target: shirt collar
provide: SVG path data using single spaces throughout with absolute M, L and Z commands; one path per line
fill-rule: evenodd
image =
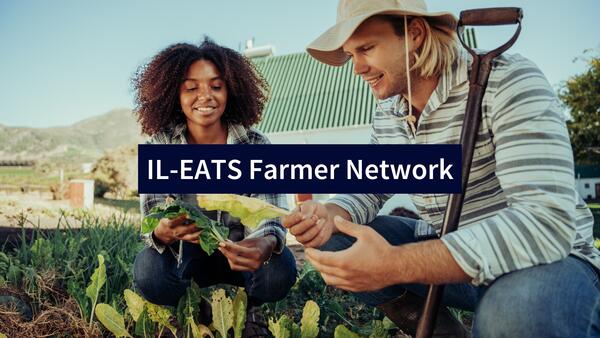
M 239 124 L 229 124 L 228 129 L 227 144 L 246 144 L 251 143 L 246 128 Z M 177 125 L 172 128 L 172 136 L 171 143 L 176 144 L 188 144 L 186 137 L 187 131 L 187 123 L 182 123 Z

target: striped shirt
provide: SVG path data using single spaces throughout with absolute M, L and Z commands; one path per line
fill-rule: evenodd
M 273 253 L 281 254 L 286 242 L 286 231 L 278 219 L 270 219 L 262 222 L 256 229 L 252 231 L 248 228 L 244 226 L 244 232 L 245 238 L 249 238 L 264 237 L 268 235 L 274 235 L 277 239 L 277 244 Z M 227 144 L 270 144 L 270 141 L 264 135 L 254 128 L 247 129 L 240 125 L 229 125 L 228 129 Z M 171 128 L 166 131 L 155 134 L 148 142 L 150 144 L 187 144 L 186 134 L 188 126 L 184 123 Z M 140 200 L 141 212 L 143 216 L 147 215 L 152 207 L 165 202 L 166 197 L 171 196 L 189 203 L 196 204 L 195 195 L 187 194 L 140 194 Z M 258 194 L 248 193 L 242 195 L 250 197 L 258 198 L 281 208 L 287 209 L 287 201 L 284 194 Z M 150 234 L 142 234 L 142 238 L 147 245 L 154 248 L 161 253 L 164 251 L 164 246 L 156 242 Z M 231 219 L 231 216 L 224 212 L 217 212 L 217 221 L 219 222 L 223 219 Z M 173 252 L 177 258 L 179 253 Z M 210 212 L 204 212 L 209 216 Z
M 488 284 L 503 274 L 537 265 L 555 262 L 570 254 L 580 257 L 600 269 L 600 253 L 593 245 L 593 216 L 575 189 L 573 157 L 564 114 L 552 88 L 536 65 L 519 55 L 504 55 L 495 59 L 483 102 L 483 115 L 478 134 L 471 171 L 458 230 L 443 237 L 443 241 L 458 264 L 472 279 L 473 285 Z M 449 71 L 442 75 L 437 86 L 420 116 L 415 138 L 402 118 L 407 115 L 407 102 L 398 96 L 380 101 L 373 117 L 371 144 L 458 144 L 469 90 L 468 72 L 473 58 L 463 50 Z M 391 194 L 348 194 L 336 196 L 329 201 L 347 210 L 355 223 L 366 224 L 372 221 Z M 415 235 L 441 231 L 448 194 L 412 194 L 411 198 L 424 222 L 420 222 Z

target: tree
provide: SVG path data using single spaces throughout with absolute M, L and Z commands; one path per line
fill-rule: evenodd
M 564 83 L 559 91 L 559 97 L 570 110 L 572 119 L 567 123 L 576 163 L 600 164 L 600 53 L 592 57 L 584 58 L 590 67 L 583 73 L 572 77 Z M 589 53 L 589 50 L 583 54 Z

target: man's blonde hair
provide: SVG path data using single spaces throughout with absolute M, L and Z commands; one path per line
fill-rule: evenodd
M 412 71 L 417 71 L 420 76 L 425 78 L 440 75 L 447 71 L 451 70 L 452 65 L 458 54 L 458 40 L 454 31 L 440 24 L 435 22 L 435 18 L 415 17 L 408 17 L 409 22 L 420 20 L 425 28 L 425 37 L 421 46 L 413 56 L 417 59 L 411 68 Z M 398 36 L 404 36 L 404 16 L 395 16 L 385 15 L 381 16 L 391 23 L 394 28 L 395 32 Z

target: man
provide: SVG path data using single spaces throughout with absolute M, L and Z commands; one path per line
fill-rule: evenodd
M 446 305 L 474 311 L 473 336 L 478 337 L 561 337 L 600 336 L 600 253 L 592 245 L 593 216 L 575 191 L 572 153 L 563 115 L 552 88 L 535 65 L 522 57 L 505 55 L 495 59 L 483 103 L 483 114 L 458 231 L 437 239 L 424 241 L 440 230 L 448 196 L 437 194 L 415 194 L 411 196 L 423 220 L 375 215 L 391 194 L 338 195 L 324 204 L 308 201 L 282 221 L 306 248 L 306 256 L 320 272 L 327 283 L 352 292 L 365 303 L 380 306 L 394 321 L 405 323 L 404 329 L 414 334 L 419 310 L 429 284 L 449 284 L 442 301 Z M 338 67 L 352 60 L 355 73 L 366 81 L 379 102 L 373 120 L 372 143 L 426 144 L 458 142 L 467 99 L 470 58 L 458 45 L 454 31 L 457 21 L 450 13 L 428 13 L 422 0 L 340 0 L 337 23 L 309 46 L 307 51 L 319 61 Z M 435 333 L 459 336 L 465 334 L 443 314 Z

